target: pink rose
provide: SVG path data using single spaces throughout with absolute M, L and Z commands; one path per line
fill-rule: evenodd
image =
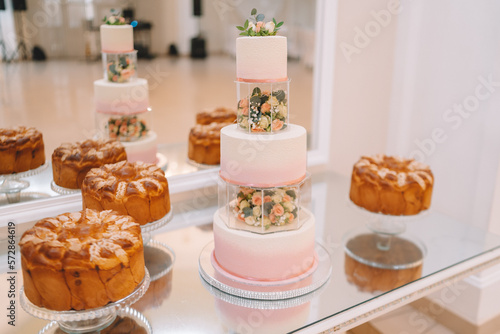
M 276 221 L 276 216 L 275 215 L 271 213 L 269 216 L 270 221 L 273 223 Z
M 261 128 L 254 128 L 250 131 L 255 132 L 265 132 L 265 130 Z
M 268 195 L 264 197 L 264 203 L 271 202 L 272 201 L 271 196 Z
M 269 91 L 264 91 L 263 90 L 262 95 L 267 96 L 268 96 L 272 93 Z
M 255 31 L 258 33 L 258 31 L 259 33 L 261 28 L 264 24 L 264 22 L 260 21 L 258 22 L 257 22 Z
M 282 129 L 282 128 L 284 124 L 284 122 L 278 119 L 274 119 L 276 120 L 273 120 L 272 125 L 272 129 L 273 131 L 277 131 L 281 129 Z
M 271 106 L 270 104 L 266 102 L 267 103 L 264 103 L 261 107 L 261 111 L 262 113 L 269 112 L 271 110 Z
M 244 221 L 245 220 L 244 213 L 239 213 L 241 214 L 238 214 L 237 218 L 239 219 L 237 220 Z
M 120 128 L 120 130 L 119 128 L 120 133 L 124 134 L 126 133 L 128 129 L 126 124 L 123 124 Z
M 124 80 L 127 80 L 128 79 L 133 75 L 134 71 L 135 70 L 124 69 L 123 71 L 122 69 L 121 75 Z
M 289 195 L 285 195 L 284 197 L 283 195 L 283 201 L 286 202 L 291 202 L 292 199 L 291 198 Z
M 241 193 L 242 191 L 245 196 L 254 192 L 254 189 L 250 188 L 241 188 Z
M 112 78 L 112 81 L 115 82 L 118 80 L 118 76 L 116 75 L 115 74 Z
M 119 20 L 120 23 L 125 23 L 125 18 L 124 17 L 120 17 Z
M 260 194 L 254 194 L 252 197 L 252 203 L 256 205 L 262 205 L 262 198 Z
M 289 223 L 293 222 L 294 218 L 294 215 L 291 213 L 287 213 L 286 216 L 287 219 L 288 217 L 288 223 Z
M 272 209 L 272 212 L 276 215 L 280 216 L 284 214 L 284 208 L 279 204 L 275 204 Z
M 244 107 L 246 108 L 243 108 L 242 113 L 244 116 L 248 116 L 249 112 L 248 111 L 248 107 Z
M 249 103 L 248 105 L 248 99 L 246 98 L 241 100 L 240 99 L 239 106 L 241 108 L 243 108 L 248 107 Z

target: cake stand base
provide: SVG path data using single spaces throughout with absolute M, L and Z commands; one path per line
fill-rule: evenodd
M 160 153 L 157 152 L 156 155 L 157 160 L 156 165 L 161 169 L 165 172 L 168 166 L 168 160 L 166 156 L 164 154 Z
M 103 334 L 110 334 L 115 333 L 117 327 L 121 328 L 126 327 L 129 332 L 132 333 L 138 332 L 152 334 L 152 328 L 149 322 L 145 316 L 132 308 L 127 307 L 118 311 L 113 320 L 106 326 L 101 328 L 100 333 Z M 56 321 L 52 321 L 39 332 L 39 334 L 59 334 L 64 333 Z M 140 331 L 141 327 L 144 331 Z M 68 333 L 73 333 L 71 332 L 65 332 Z
M 311 269 L 299 276 L 285 280 L 279 281 L 269 281 L 249 280 L 232 275 L 219 266 L 213 257 L 214 249 L 214 241 L 205 246 L 200 255 L 199 262 L 199 272 L 202 279 L 212 286 L 228 294 L 249 299 L 266 300 L 276 300 L 294 298 L 315 291 L 326 283 L 331 275 L 332 268 L 330 256 L 323 246 L 316 244 L 315 250 L 316 252 L 315 262 Z
M 212 165 L 199 163 L 195 161 L 188 158 L 187 160 L 188 164 L 189 164 L 200 169 L 206 169 L 219 168 L 220 166 L 221 165 L 217 164 Z
M 25 180 L 20 179 L 23 178 L 32 176 L 37 175 L 41 173 L 49 166 L 47 162 L 34 169 L 23 172 L 8 174 L 0 174 L 0 194 L 5 194 L 7 198 L 8 203 L 17 203 L 21 201 L 21 191 L 22 191 L 30 186 L 29 182 Z
M 151 283 L 163 277 L 169 273 L 172 269 L 175 261 L 175 253 L 171 248 L 164 244 L 160 242 L 155 240 L 151 240 L 144 248 L 144 252 L 145 264 L 150 274 L 151 278 Z
M 52 180 L 50 185 L 52 190 L 57 193 L 62 195 L 66 195 L 78 193 L 81 193 L 81 189 L 74 189 L 62 187 L 56 184 L 54 180 Z
M 173 217 L 173 208 L 171 207 L 169 212 L 163 217 L 162 218 L 152 222 L 146 223 L 148 224 L 141 225 L 141 229 L 143 240 L 143 244 L 146 245 L 150 242 L 151 238 L 151 232 L 158 229 L 162 227 L 171 221 Z

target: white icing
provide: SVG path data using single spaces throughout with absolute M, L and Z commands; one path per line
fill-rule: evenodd
M 110 82 L 104 79 L 94 81 L 94 97 L 96 110 L 101 113 L 114 113 L 122 115 L 130 114 L 134 114 L 147 111 L 149 107 L 149 100 L 148 83 L 146 79 L 139 78 L 126 83 L 121 83 L 119 84 Z
M 236 41 L 236 48 L 237 78 L 243 79 L 260 80 L 287 79 L 287 41 L 286 37 L 280 36 L 268 36 L 266 37 L 239 37 Z
M 100 25 L 101 44 L 101 48 L 102 52 L 112 52 L 123 53 L 133 51 L 134 48 L 133 43 L 133 29 L 131 25 Z

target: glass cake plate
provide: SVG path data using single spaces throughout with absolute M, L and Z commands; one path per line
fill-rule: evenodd
M 109 326 L 115 319 L 119 310 L 130 306 L 142 297 L 148 289 L 150 282 L 149 270 L 145 269 L 145 275 L 143 280 L 130 295 L 116 302 L 110 303 L 102 307 L 86 310 L 82 310 L 56 311 L 36 306 L 29 301 L 24 292 L 24 287 L 21 288 L 20 295 L 20 300 L 21 306 L 26 312 L 35 317 L 56 322 L 61 330 L 66 333 L 90 333 L 101 330 Z
M 219 164 L 213 165 L 199 163 L 195 161 L 188 158 L 187 159 L 187 163 L 191 165 L 200 169 L 206 169 L 219 168 L 220 166 Z
M 306 272 L 296 277 L 280 281 L 267 281 L 251 280 L 235 276 L 229 273 L 219 266 L 213 257 L 214 249 L 214 242 L 211 242 L 203 248 L 199 258 L 199 272 L 202 279 L 215 288 L 228 294 L 249 299 L 264 300 L 276 300 L 292 298 L 304 295 L 316 290 L 325 284 L 329 280 L 332 270 L 332 266 L 330 256 L 326 249 L 321 245 L 316 242 L 315 251 L 316 253 L 314 265 Z
M 151 234 L 150 232 L 157 230 L 165 225 L 171 221 L 173 217 L 173 208 L 171 205 L 170 211 L 163 217 L 158 220 L 142 225 L 141 226 L 141 230 L 143 238 L 143 245 L 147 245 L 151 239 Z
M 57 193 L 63 195 L 68 195 L 77 193 L 81 193 L 81 189 L 73 189 L 62 187 L 56 184 L 54 180 L 52 180 L 50 185 L 52 190 Z
M 8 174 L 0 174 L 0 194 L 5 194 L 9 203 L 17 203 L 21 201 L 21 191 L 22 191 L 30 186 L 29 181 L 20 179 L 37 175 L 41 173 L 48 167 L 49 163 L 45 162 L 45 163 L 38 167 L 34 169 L 23 172 Z
M 21 192 L 19 195 L 19 201 L 16 202 L 26 202 L 39 199 L 52 197 L 50 195 L 45 193 L 39 192 Z M 5 196 L 0 196 L 0 206 L 10 204 L 9 198 L 8 194 L 3 195 Z
M 147 268 L 150 274 L 151 282 L 153 282 L 163 277 L 169 273 L 172 269 L 176 259 L 175 252 L 169 247 L 163 243 L 155 240 L 151 240 L 144 248 L 144 252 L 145 262 Z
M 138 332 L 148 334 L 154 333 L 153 332 L 151 325 L 147 318 L 140 312 L 132 308 L 127 307 L 117 311 L 117 316 L 114 321 L 114 322 L 104 329 L 93 333 L 107 334 L 120 333 L 134 333 Z M 64 334 L 65 332 L 60 329 L 56 321 L 52 321 L 39 331 L 39 334 Z

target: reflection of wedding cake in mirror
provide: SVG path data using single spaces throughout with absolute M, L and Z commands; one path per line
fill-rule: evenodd
M 221 129 L 221 164 L 220 175 L 222 179 L 219 194 L 219 209 L 214 216 L 214 237 L 215 247 L 213 258 L 215 265 L 234 277 L 264 282 L 289 280 L 312 272 L 315 264 L 315 218 L 307 208 L 310 202 L 310 184 L 306 169 L 307 146 L 306 141 L 306 130 L 301 126 L 289 123 L 288 110 L 289 81 L 287 75 L 287 38 L 275 35 L 283 23 L 272 20 L 265 23 L 264 16 L 253 9 L 251 20 L 238 28 L 243 36 L 236 40 L 237 86 L 238 102 L 237 123 Z
M 111 16 L 105 17 L 104 23 L 100 28 L 101 43 L 104 72 L 104 78 L 94 81 L 94 94 L 97 128 L 100 136 L 120 140 L 125 147 L 128 159 L 130 162 L 139 161 L 157 163 L 157 150 L 156 143 L 157 135 L 149 128 L 152 122 L 149 101 L 148 83 L 146 79 L 137 78 L 137 52 L 134 48 L 133 41 L 133 28 L 130 24 L 126 24 L 124 18 L 113 11 Z

